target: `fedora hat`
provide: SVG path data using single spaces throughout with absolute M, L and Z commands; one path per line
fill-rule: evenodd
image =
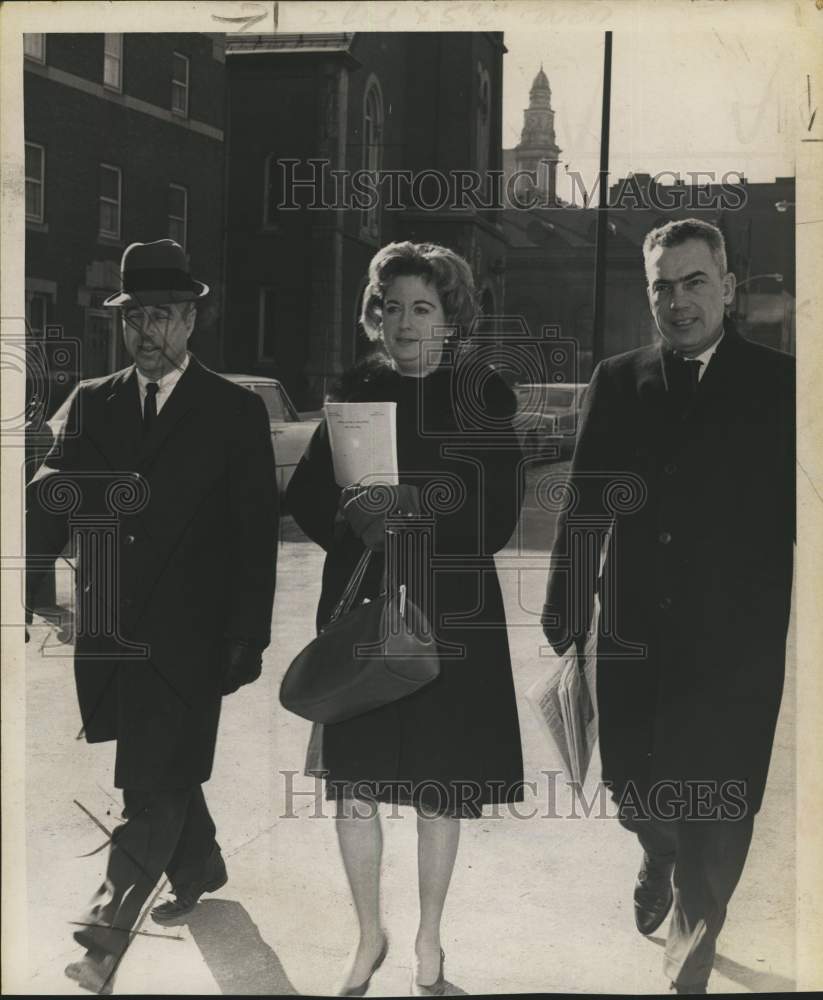
M 133 305 L 158 305 L 196 300 L 208 294 L 210 288 L 202 282 L 192 279 L 184 251 L 180 245 L 170 238 L 147 243 L 133 243 L 124 251 L 121 263 L 121 290 L 107 298 L 102 305 L 109 307 Z

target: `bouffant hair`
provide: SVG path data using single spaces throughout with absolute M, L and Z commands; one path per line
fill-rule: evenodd
M 394 279 L 401 276 L 417 276 L 431 284 L 438 294 L 447 323 L 455 328 L 454 337 L 459 340 L 467 336 L 478 311 L 476 288 L 470 267 L 462 257 L 450 249 L 436 244 L 405 241 L 388 244 L 376 253 L 369 266 L 369 281 L 364 293 L 360 320 L 369 339 L 377 341 L 381 338 L 382 307 L 387 288 Z

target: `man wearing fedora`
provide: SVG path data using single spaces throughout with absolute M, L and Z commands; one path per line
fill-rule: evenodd
M 110 992 L 113 975 L 146 900 L 165 871 L 174 897 L 151 911 L 156 922 L 176 921 L 191 910 L 201 895 L 225 884 L 227 873 L 201 786 L 211 774 L 222 696 L 259 677 L 263 650 L 269 643 L 276 570 L 278 507 L 274 460 L 266 411 L 260 397 L 206 369 L 186 348 L 207 286 L 191 278 L 183 249 L 170 239 L 129 245 L 122 258 L 122 289 L 104 303 L 121 309 L 124 341 L 134 365 L 113 374 L 77 385 L 65 429 L 27 488 L 28 595 L 35 593 L 46 560 L 61 552 L 79 522 L 108 524 L 97 545 L 90 544 L 88 526 L 82 533 L 77 570 L 79 624 L 75 652 L 75 678 L 84 733 L 89 742 L 116 741 L 115 785 L 123 791 L 125 822 L 113 832 L 105 877 L 73 935 L 87 954 L 66 968 L 67 975 L 92 992 Z M 101 557 L 113 515 L 117 525 L 110 558 Z M 59 498 L 76 497 L 71 512 Z

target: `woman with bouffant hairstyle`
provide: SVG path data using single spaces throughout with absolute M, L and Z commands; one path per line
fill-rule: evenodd
M 395 401 L 399 485 L 393 488 L 391 511 L 434 517 L 428 588 L 407 579 L 411 599 L 428 615 L 440 655 L 441 675 L 416 693 L 354 718 L 314 730 L 321 756 L 310 761 L 326 777 L 326 796 L 337 803 L 336 830 L 361 932 L 340 995 L 363 995 L 389 948 L 379 909 L 382 836 L 378 802 L 416 809 L 420 912 L 411 989 L 415 995 L 439 995 L 445 990 L 441 919 L 458 847 L 460 820 L 480 817 L 484 806 L 522 800 L 522 754 L 503 603 L 493 556 L 512 536 L 519 514 L 521 457 L 511 423 L 516 399 L 503 381 L 467 343 L 476 314 L 476 289 L 468 263 L 445 246 L 404 242 L 384 246 L 371 261 L 361 321 L 376 350 L 367 360 L 342 376 L 332 398 L 345 401 Z M 358 503 L 364 490 L 356 485 L 341 489 L 335 481 L 326 422 L 318 428 L 289 485 L 287 500 L 301 529 L 327 551 L 317 618 L 318 629 L 326 623 L 365 547 L 384 553 L 386 515 Z M 373 557 L 359 596 L 375 597 L 380 591 L 384 559 Z

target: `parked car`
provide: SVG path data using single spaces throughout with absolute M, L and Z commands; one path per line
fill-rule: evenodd
M 581 409 L 588 383 L 521 383 L 514 386 L 514 391 L 518 401 L 518 411 L 513 422 L 521 440 L 521 446 L 527 456 L 543 456 L 549 459 L 568 459 L 573 452 Z
M 298 413 L 282 384 L 278 380 L 261 376 L 225 374 L 224 377 L 253 391 L 262 398 L 268 413 L 277 469 L 278 487 L 282 497 L 295 468 L 322 416 L 322 411 Z
M 322 416 L 322 411 L 300 413 L 296 410 L 285 389 L 279 381 L 268 377 L 226 373 L 225 378 L 254 392 L 261 397 L 267 409 L 277 468 L 278 488 L 282 496 L 298 462 Z M 48 421 L 48 425 L 56 438 L 67 418 L 70 401 L 69 396 Z

